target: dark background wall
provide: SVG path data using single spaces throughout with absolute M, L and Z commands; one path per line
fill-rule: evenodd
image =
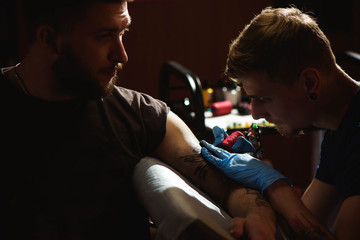
M 219 80 L 224 69 L 228 46 L 232 40 L 237 36 L 239 32 L 254 16 L 267 6 L 287 6 L 293 4 L 308 11 L 312 11 L 331 41 L 335 52 L 347 50 L 355 50 L 360 52 L 360 13 L 360 0 L 327 1 L 323 0 L 295 0 L 291 1 L 281 0 L 258 0 L 254 1 L 234 0 L 136 0 L 128 5 L 133 22 L 130 32 L 125 36 L 124 42 L 129 56 L 129 61 L 121 75 L 122 79 L 121 85 L 151 94 L 156 97 L 158 96 L 158 81 L 160 68 L 163 62 L 171 60 L 177 61 L 190 70 L 197 74 L 202 82 L 207 81 L 214 84 Z M 16 63 L 26 54 L 27 44 L 22 25 L 21 8 L 21 0 L 0 0 L 0 42 L 1 46 L 0 55 L 0 65 L 4 66 Z
M 133 19 L 133 24 L 125 42 L 129 57 L 129 62 L 124 71 L 124 85 L 132 88 L 135 87 L 140 90 L 147 92 L 156 96 L 159 72 L 161 65 L 164 61 L 173 60 L 177 61 L 198 75 L 201 81 L 217 82 L 224 69 L 228 46 L 231 40 L 236 37 L 241 28 L 257 13 L 263 8 L 272 4 L 270 0 L 246 1 L 232 0 L 221 1 L 207 0 L 179 0 L 164 2 L 133 2 L 128 6 Z

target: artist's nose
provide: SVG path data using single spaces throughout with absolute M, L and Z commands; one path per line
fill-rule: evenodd
M 125 49 L 122 38 L 122 35 L 120 35 L 116 40 L 111 51 L 110 58 L 111 58 L 110 60 L 114 62 L 118 62 L 123 64 L 127 63 L 128 59 L 128 56 Z
M 265 106 L 263 102 L 258 99 L 252 99 L 251 102 L 251 112 L 252 116 L 255 120 L 257 119 L 270 117 L 268 116 L 270 115 Z

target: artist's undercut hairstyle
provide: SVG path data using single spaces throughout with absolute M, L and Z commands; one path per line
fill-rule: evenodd
M 259 70 L 265 70 L 269 75 L 271 79 L 283 81 L 284 84 L 291 85 L 299 76 L 304 68 L 313 67 L 321 71 L 325 71 L 335 65 L 335 58 L 328 39 L 319 27 L 314 18 L 296 8 L 292 7 L 290 8 L 266 8 L 258 15 L 241 31 L 239 35 L 231 44 L 229 50 L 226 67 L 225 74 L 231 80 L 237 81 L 247 74 Z
M 70 30 L 74 23 L 84 15 L 88 6 L 95 3 L 117 3 L 130 2 L 133 0 L 63 0 L 54 2 L 47 0 L 23 0 L 22 3 L 24 15 L 24 21 L 27 34 L 30 42 L 34 41 L 36 36 L 36 29 L 41 25 L 45 24 L 50 26 L 55 29 Z

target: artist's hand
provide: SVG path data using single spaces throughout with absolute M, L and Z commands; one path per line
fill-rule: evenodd
M 230 178 L 248 187 L 253 189 L 258 190 L 263 194 L 265 189 L 278 180 L 287 178 L 277 171 L 271 167 L 259 160 L 255 158 L 248 154 L 238 154 L 230 153 L 223 149 L 214 146 L 203 140 L 199 143 L 203 146 L 201 150 L 202 156 L 207 160 L 226 174 Z
M 224 147 L 230 152 L 237 153 L 253 153 L 255 150 L 254 146 L 242 135 L 233 135 L 233 134 L 229 136 L 226 131 L 222 128 L 215 126 L 212 130 L 215 140 L 213 144 L 214 146 L 219 147 L 223 146 Z

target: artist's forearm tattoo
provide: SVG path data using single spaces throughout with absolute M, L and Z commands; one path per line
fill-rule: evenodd
M 334 239 L 327 233 L 323 231 L 320 227 L 316 226 L 310 226 L 306 227 L 304 226 L 301 231 L 296 232 L 292 229 L 288 222 L 284 219 L 284 217 L 279 214 L 277 214 L 277 229 L 278 227 L 277 234 L 279 236 L 285 236 L 285 239 L 295 240 L 327 240 Z M 283 237 L 278 238 L 278 237 L 275 239 L 284 239 Z M 278 233 L 281 232 L 281 234 Z
M 303 240 L 301 239 L 312 240 L 326 240 L 331 238 L 327 237 L 327 234 L 322 231 L 319 227 L 315 226 L 310 226 L 312 227 L 305 228 L 298 233 L 296 239 Z

